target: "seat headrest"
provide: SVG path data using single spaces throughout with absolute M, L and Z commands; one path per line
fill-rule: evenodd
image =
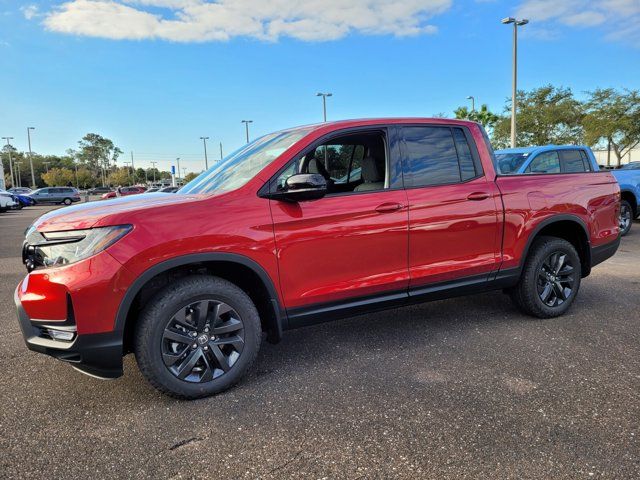
M 367 183 L 375 183 L 379 182 L 384 181 L 383 172 L 381 172 L 378 166 L 378 163 L 374 157 L 368 156 L 363 159 L 361 164 L 363 169 L 361 169 L 363 181 Z

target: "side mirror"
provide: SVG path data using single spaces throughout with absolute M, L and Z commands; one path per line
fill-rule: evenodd
M 319 199 L 325 196 L 327 192 L 327 183 L 324 177 L 319 174 L 296 174 L 291 176 L 286 180 L 284 188 L 281 190 L 267 194 L 266 197 L 277 200 L 296 202 Z

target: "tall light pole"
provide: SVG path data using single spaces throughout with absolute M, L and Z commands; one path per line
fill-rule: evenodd
M 333 93 L 322 93 L 320 92 L 315 95 L 318 97 L 322 97 L 323 103 L 323 121 L 326 122 L 327 120 L 326 100 L 327 97 L 331 97 Z
M 155 165 L 158 163 L 155 161 L 151 161 L 150 163 L 152 164 L 153 172 L 153 182 L 155 185 L 156 181 L 156 169 Z
M 185 167 L 182 168 L 183 172 L 183 180 L 186 176 L 186 172 L 187 168 Z
M 471 100 L 471 112 L 474 112 L 475 110 L 475 97 L 473 96 L 468 96 L 467 99 Z
M 517 51 L 518 27 L 526 25 L 530 21 L 526 19 L 519 20 L 510 16 L 502 20 L 503 25 L 513 24 L 513 73 L 512 96 L 512 105 L 511 128 L 511 147 L 516 148 L 516 143 L 517 129 L 516 122 L 517 102 L 516 98 L 517 92 Z
M 220 160 L 223 160 L 223 147 L 222 142 L 219 143 L 220 153 Z
M 176 159 L 177 163 L 177 180 L 176 178 L 177 183 L 179 183 L 180 177 L 180 157 L 179 157 Z
M 43 162 L 46 168 L 46 173 L 49 173 L 49 164 L 52 162 Z
M 16 162 L 17 176 L 17 186 L 19 187 L 23 186 L 21 185 L 20 166 L 22 162 L 18 161 Z
M 208 170 L 208 162 L 207 149 L 206 140 L 210 139 L 208 138 L 210 137 L 200 137 L 201 140 L 203 140 L 204 147 L 205 163 L 205 170 Z
M 27 130 L 28 137 L 29 159 L 32 181 L 32 188 L 36 188 L 35 176 L 32 158 L 32 150 L 31 145 L 30 132 L 36 128 L 34 127 L 28 127 Z
M 245 124 L 246 134 L 246 142 L 249 143 L 249 124 L 254 122 L 252 121 L 254 120 L 243 120 L 240 122 Z
M 15 137 L 2 137 L 2 139 L 6 140 L 6 143 L 8 147 L 9 163 L 10 170 L 10 174 L 12 186 L 13 187 L 15 188 L 16 186 L 14 175 L 12 158 L 11 153 L 11 148 L 10 141 Z

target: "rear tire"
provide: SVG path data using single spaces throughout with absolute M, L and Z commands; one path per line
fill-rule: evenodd
M 143 375 L 154 387 L 163 393 L 179 399 L 195 399 L 220 393 L 235 385 L 253 365 L 259 351 L 262 333 L 258 312 L 248 295 L 234 284 L 218 277 L 194 275 L 176 281 L 155 295 L 143 310 L 136 326 L 134 349 L 137 362 Z
M 622 200 L 620 208 L 620 221 L 619 219 L 621 236 L 627 235 L 631 228 L 633 221 L 633 210 L 630 203 L 626 200 Z
M 69 198 L 65 198 L 62 203 L 67 206 L 72 204 L 72 200 Z
M 543 236 L 534 241 L 527 257 L 521 277 L 517 285 L 509 290 L 510 297 L 517 307 L 526 314 L 539 318 L 552 318 L 562 315 L 568 310 L 578 293 L 581 279 L 581 266 L 580 259 L 573 245 L 567 241 L 559 238 Z

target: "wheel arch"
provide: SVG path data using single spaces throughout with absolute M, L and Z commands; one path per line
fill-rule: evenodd
M 633 218 L 637 218 L 640 213 L 639 209 L 638 200 L 635 193 L 631 190 L 627 189 L 621 189 L 621 199 L 629 202 L 631 206 L 633 214 Z
M 576 249 L 581 260 L 582 278 L 590 275 L 592 262 L 591 255 L 591 250 L 588 229 L 584 221 L 580 218 L 574 215 L 556 215 L 542 221 L 538 224 L 530 235 L 524 248 L 520 263 L 520 268 L 522 269 L 527 258 L 531 247 L 534 241 L 541 236 L 552 236 L 569 241 Z
M 286 327 L 286 312 L 281 306 L 275 285 L 263 267 L 253 260 L 245 256 L 231 253 L 212 252 L 186 255 L 167 260 L 154 265 L 142 273 L 128 289 L 120 303 L 116 317 L 114 330 L 123 337 L 123 353 L 131 352 L 131 340 L 138 313 L 156 292 L 165 286 L 172 280 L 188 274 L 198 273 L 215 275 L 230 281 L 245 291 L 256 305 L 268 340 L 273 343 L 279 342 Z

